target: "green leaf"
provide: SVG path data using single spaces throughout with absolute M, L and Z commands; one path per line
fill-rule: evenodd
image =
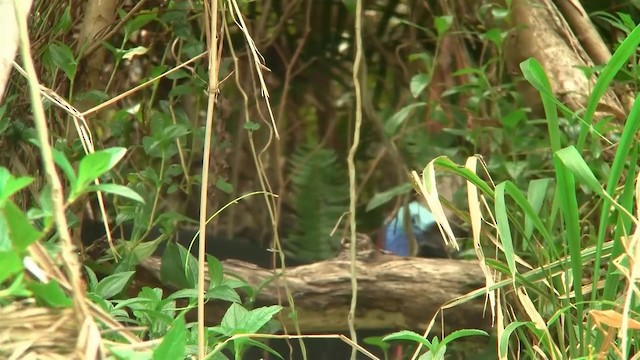
M 86 187 L 85 190 L 87 192 L 97 192 L 99 191 L 127 198 L 136 201 L 140 203 L 145 204 L 145 200 L 134 190 L 126 186 L 122 185 L 109 183 L 104 183 L 106 184 L 93 185 Z
M 50 184 L 46 184 L 41 190 L 39 195 L 39 199 L 40 211 L 39 218 L 44 218 L 43 227 L 47 228 L 52 225 L 53 221 L 53 206 L 51 194 L 51 188 Z M 29 218 L 34 219 L 33 216 Z M 31 216 L 29 213 L 26 215 Z M 35 210 L 36 209 L 30 209 Z
M 438 38 L 442 38 L 443 35 L 449 30 L 453 23 L 453 17 L 451 16 L 439 16 L 435 18 L 434 23 L 438 36 Z
M 506 260 L 511 274 L 517 274 L 517 269 L 515 263 L 515 252 L 511 235 L 511 230 L 508 215 L 508 210 L 506 205 L 505 192 L 506 182 L 502 182 L 495 187 L 495 214 L 497 227 Z M 511 277 L 515 283 L 516 276 Z
M 491 41 L 495 46 L 500 48 L 503 46 L 503 42 L 505 38 L 508 34 L 508 32 L 503 32 L 501 29 L 497 28 L 493 28 L 488 30 L 484 33 L 481 36 L 482 39 Z
M 196 299 L 198 295 L 197 296 L 198 293 L 196 289 L 182 289 L 170 294 L 167 298 L 167 300 L 186 299 Z
M 96 292 L 96 289 L 98 282 L 97 276 L 91 268 L 87 266 L 84 266 L 85 271 L 88 284 L 87 283 L 89 292 Z
M 157 11 L 143 11 L 131 19 L 125 22 L 125 29 L 128 37 L 134 32 L 140 29 L 149 23 L 157 19 Z
M 342 0 L 343 3 L 347 9 L 351 14 L 355 14 L 356 10 L 356 0 Z
M 365 211 L 368 212 L 377 208 L 385 204 L 397 196 L 402 195 L 409 193 L 412 189 L 412 185 L 409 183 L 405 183 L 394 187 L 381 193 L 377 193 L 372 197 L 367 206 Z
M 241 299 L 239 295 L 236 291 L 231 288 L 227 286 L 218 286 L 211 288 L 207 291 L 206 296 L 209 299 L 214 299 L 226 301 L 234 303 L 241 303 Z
M 0 204 L 12 196 L 16 193 L 30 185 L 34 179 L 30 177 L 22 177 L 16 178 L 4 167 L 0 167 Z
M 517 125 L 522 121 L 526 119 L 526 111 L 523 109 L 515 109 L 504 116 L 500 118 L 500 120 L 503 125 L 508 128 L 513 128 Z
M 14 247 L 19 252 L 23 252 L 33 243 L 39 239 L 42 235 L 42 233 L 35 229 L 26 216 L 13 202 L 9 201 L 5 204 L 4 213 L 4 219 L 8 228 L 8 232 Z
M 152 353 L 149 351 L 137 351 L 128 347 L 108 346 L 109 350 L 116 360 L 147 360 L 152 359 Z
M 2 264 L 0 267 L 0 284 L 4 284 L 2 283 L 11 276 L 19 272 L 23 269 L 22 261 L 22 257 L 13 251 L 4 251 L 0 253 L 0 259 L 2 259 Z
M 411 79 L 410 86 L 411 93 L 414 98 L 417 98 L 420 94 L 429 84 L 431 80 L 429 75 L 425 73 L 421 73 L 423 74 L 418 74 L 416 75 Z
M 73 167 L 63 152 L 54 148 L 52 150 L 53 160 L 63 172 L 69 181 L 72 186 L 76 186 L 77 178 Z M 73 191 L 76 189 L 72 189 L 72 193 Z
M 449 343 L 453 342 L 453 341 L 464 337 L 475 336 L 489 336 L 489 334 L 483 330 L 473 329 L 461 329 L 463 330 L 458 330 L 451 333 L 444 338 L 440 344 L 440 346 L 445 346 Z
M 192 74 L 182 69 L 177 69 L 179 70 L 174 71 L 171 73 L 167 74 L 166 78 L 172 80 L 177 80 L 185 78 L 191 78 Z
M 164 283 L 171 284 L 180 288 L 195 288 L 197 281 L 197 260 L 181 245 L 169 242 L 163 254 L 161 268 L 161 278 Z
M 51 56 L 54 65 L 62 69 L 70 81 L 73 82 L 76 74 L 77 68 L 77 62 L 70 48 L 66 45 L 60 42 L 56 42 L 49 45 L 48 50 Z
M 503 338 L 499 342 L 500 346 L 499 347 L 499 354 L 500 358 L 507 358 L 509 342 L 509 338 L 519 327 L 526 326 L 530 324 L 529 322 L 512 322 L 506 326 L 504 331 L 501 336 Z
M 530 182 L 527 195 L 528 202 L 531 204 L 531 207 L 535 214 L 539 213 L 546 198 L 547 190 L 551 181 L 551 178 L 545 178 L 543 179 L 535 179 Z M 525 230 L 524 234 L 526 239 L 530 239 L 533 233 L 534 226 L 533 217 L 527 214 L 526 213 L 525 222 Z
M 413 110 L 420 107 L 423 107 L 427 104 L 424 102 L 420 102 L 412 104 L 406 106 L 393 115 L 393 116 L 386 121 L 384 127 L 385 135 L 390 136 L 394 135 L 400 126 L 406 119 Z
M 604 196 L 604 191 L 600 183 L 591 170 L 580 154 L 574 146 L 569 146 L 569 147 L 562 149 L 555 154 L 563 164 L 575 176 L 591 190 L 601 196 Z
M 27 285 L 27 288 L 32 291 L 34 296 L 39 303 L 50 307 L 59 308 L 67 308 L 73 305 L 72 299 L 67 296 L 60 286 L 58 282 L 52 280 L 45 284 L 32 282 Z
M 623 67 L 627 66 L 629 59 L 635 56 L 640 40 L 640 26 L 636 26 L 616 49 L 602 70 L 596 82 L 591 89 L 586 108 L 584 112 L 584 122 L 585 126 L 582 127 L 576 146 L 580 151 L 584 148 L 584 144 L 587 134 L 591 130 L 592 120 L 600 104 L 600 100 L 610 88 L 610 84 L 618 73 Z
M 183 316 L 178 316 L 173 323 L 171 328 L 165 335 L 162 341 L 153 352 L 153 359 L 156 360 L 183 359 L 186 352 L 187 333 L 188 334 Z
M 256 333 L 273 318 L 273 316 L 282 310 L 282 306 L 276 305 L 272 305 L 251 310 L 244 319 L 243 328 L 249 333 Z
M 233 191 L 233 185 L 221 177 L 217 177 L 216 184 L 216 188 L 230 195 Z
M 122 57 L 123 59 L 130 60 L 137 56 L 140 56 L 145 54 L 148 52 L 148 48 L 142 46 L 138 46 L 133 48 L 132 48 L 125 51 L 125 53 Z
M 241 328 L 243 324 L 245 318 L 248 314 L 248 310 L 236 303 L 232 303 L 225 313 L 222 320 L 221 319 L 220 330 L 222 331 L 222 335 L 229 336 L 239 333 L 243 333 L 248 332 Z
M 206 254 L 207 264 L 208 266 L 210 282 L 209 287 L 210 289 L 220 285 L 223 279 L 223 268 L 221 263 L 218 259 L 213 256 Z
M 551 148 L 553 152 L 560 150 L 561 146 L 561 133 L 559 125 L 557 106 L 564 110 L 571 112 L 572 111 L 562 104 L 554 97 L 550 83 L 542 66 L 535 59 L 531 58 L 521 62 L 520 67 L 526 80 L 530 82 L 540 93 L 547 120 L 547 124 Z
M 405 330 L 396 332 L 386 336 L 383 339 L 383 341 L 402 340 L 411 341 L 415 342 L 420 343 L 426 347 L 431 351 L 435 350 L 433 344 L 428 340 L 421 335 L 412 331 Z
M 103 298 L 109 299 L 115 296 L 121 292 L 125 287 L 135 272 L 136 271 L 127 271 L 107 276 L 99 282 L 96 288 L 96 293 Z
M 58 18 L 60 19 L 53 28 L 51 32 L 52 35 L 56 35 L 60 33 L 65 33 L 69 31 L 71 29 L 73 22 L 72 18 L 70 14 L 70 6 L 66 6 L 64 11 L 62 15 Z
M 123 158 L 126 153 L 126 149 L 121 147 L 116 147 L 94 152 L 85 156 L 80 162 L 78 172 L 78 177 L 75 189 L 76 192 L 81 192 L 89 183 L 98 178 L 110 170 Z
M 250 121 L 246 121 L 244 125 L 244 129 L 248 130 L 250 132 L 256 131 L 260 129 L 260 125 L 261 124 Z
M 367 337 L 362 340 L 366 344 L 376 346 L 386 352 L 391 348 L 391 345 L 383 340 L 383 337 L 379 336 L 370 336 L 372 337 Z

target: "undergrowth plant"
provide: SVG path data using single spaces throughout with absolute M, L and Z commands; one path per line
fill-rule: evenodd
M 336 155 L 332 150 L 308 146 L 302 146 L 291 156 L 292 176 L 292 202 L 295 214 L 290 232 L 286 239 L 285 248 L 297 257 L 312 262 L 330 258 L 338 252 L 341 242 L 341 235 L 330 236 L 347 208 L 349 196 L 346 186 L 346 173 L 340 166 Z M 282 229 L 287 233 L 287 229 Z
M 600 122 L 609 120 L 595 119 L 597 104 L 618 72 L 632 55 L 640 42 L 640 27 L 636 27 L 619 46 L 609 62 L 599 75 L 584 113 L 579 114 L 570 110 L 555 97 L 543 69 L 534 58 L 520 64 L 524 76 L 540 93 L 545 109 L 549 146 L 552 156 L 548 160 L 554 176 L 531 179 L 523 189 L 512 180 L 494 182 L 486 181 L 486 166 L 477 158 L 471 158 L 464 164 L 458 164 L 443 156 L 430 162 L 422 174 L 413 173 L 416 189 L 432 207 L 437 206 L 437 183 L 433 181 L 436 170 L 459 175 L 468 182 L 468 202 L 474 246 L 487 280 L 486 287 L 444 306 L 448 308 L 482 295 L 487 296 L 493 316 L 497 318 L 498 354 L 501 358 L 512 356 L 535 358 L 542 354 L 550 358 L 592 358 L 600 355 L 627 358 L 638 352 L 636 281 L 638 275 L 633 264 L 637 261 L 638 147 L 634 140 L 640 127 L 639 106 L 637 100 L 619 133 L 616 128 L 595 126 Z M 612 143 L 612 138 L 617 140 L 609 171 L 603 173 L 593 152 L 594 143 Z M 580 128 L 578 137 L 572 141 L 563 136 L 561 118 Z M 483 242 L 481 234 L 488 235 L 494 251 Z M 532 255 L 525 258 L 518 256 L 524 251 Z

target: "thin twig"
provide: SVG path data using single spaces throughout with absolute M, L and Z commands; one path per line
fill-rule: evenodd
M 205 290 L 206 234 L 205 229 L 207 218 L 207 207 L 209 176 L 209 164 L 211 149 L 211 142 L 214 117 L 214 112 L 218 90 L 218 73 L 219 69 L 218 52 L 219 50 L 217 46 L 219 40 L 218 27 L 218 1 L 212 1 L 207 8 L 210 12 L 205 14 L 206 23 L 210 25 L 206 30 L 209 34 L 208 40 L 210 39 L 208 46 L 209 60 L 209 72 L 208 105 L 205 131 L 200 202 L 199 231 L 198 276 L 198 359 L 204 359 L 206 354 L 205 309 Z
M 362 42 L 362 0 L 357 0 L 356 5 L 354 34 L 356 46 L 356 51 L 354 60 L 352 73 L 354 85 L 355 97 L 355 121 L 353 141 L 349 151 L 347 160 L 349 176 L 350 206 L 350 212 L 349 216 L 350 224 L 350 265 L 352 292 L 352 296 L 348 318 L 348 322 L 351 338 L 353 343 L 357 344 L 357 335 L 354 322 L 357 303 L 356 252 L 357 254 L 356 221 L 356 206 L 357 200 L 356 187 L 355 158 L 360 140 L 360 130 L 362 123 L 362 95 L 360 79 L 361 63 L 363 61 Z M 356 347 L 352 347 L 351 359 L 355 360 L 357 353 Z

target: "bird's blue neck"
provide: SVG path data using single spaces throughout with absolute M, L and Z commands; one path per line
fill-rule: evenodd
M 405 229 L 405 212 L 409 217 L 409 224 L 416 239 L 421 239 L 420 235 L 425 233 L 436 224 L 435 220 L 431 212 L 426 207 L 415 201 L 408 204 L 407 209 L 403 208 L 398 209 L 397 213 L 385 227 L 384 234 L 384 249 L 401 256 L 407 256 L 411 255 L 409 237 Z

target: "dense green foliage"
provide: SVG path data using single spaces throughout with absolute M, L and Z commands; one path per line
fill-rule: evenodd
M 216 234 L 248 237 L 261 246 L 270 245 L 278 232 L 287 255 L 312 262 L 332 257 L 340 247 L 350 197 L 345 162 L 353 131 L 354 95 L 350 71 L 353 52 L 353 2 L 317 2 L 289 7 L 282 2 L 265 14 L 256 1 L 240 4 L 255 42 L 271 72 L 254 72 L 251 49 L 227 8 L 219 94 L 216 100 L 210 169 L 201 169 L 208 99 L 208 63 L 201 60 L 179 67 L 208 49 L 202 2 L 169 1 L 143 10 L 121 9 L 116 22 L 123 26 L 100 42 L 109 66 L 101 69 L 98 84 L 84 81 L 95 76 L 82 66 L 93 53 L 74 49 L 73 25 L 82 18 L 71 6 L 39 1 L 29 22 L 40 82 L 59 96 L 44 96 L 56 166 L 63 179 L 66 215 L 74 232 L 78 232 L 77 215 L 90 207 L 97 213 L 96 191 L 106 194 L 108 213 L 119 223 L 133 221 L 136 227 L 131 240 L 117 246 L 123 258 L 103 257 L 84 269 L 88 298 L 119 322 L 138 327 L 134 333 L 141 338 L 160 341 L 146 352 L 129 349 L 123 336 L 116 331 L 105 332 L 114 358 L 179 358 L 196 353 L 197 328 L 185 315 L 196 307 L 197 261 L 184 248 L 170 246 L 162 261 L 162 281 L 181 290 L 133 286 L 137 264 L 149 256 L 158 244 L 135 247 L 141 239 L 150 240 L 150 227 L 160 226 L 163 241 L 179 226 L 195 221 L 199 213 L 199 193 L 203 172 L 209 172 L 208 215 L 218 214 L 212 221 Z M 505 70 L 505 39 L 516 29 L 466 24 L 436 5 L 425 22 L 426 9 L 409 10 L 402 1 L 367 3 L 368 23 L 365 31 L 364 116 L 361 144 L 356 156 L 359 230 L 374 235 L 386 213 L 417 191 L 419 197 L 428 198 L 433 170 L 452 216 L 449 220 L 470 231 L 464 256 L 480 259 L 488 286 L 453 301 L 449 307 L 489 295 L 489 316 L 501 315 L 490 349 L 503 358 L 594 358 L 601 351 L 611 358 L 625 358 L 639 351 L 637 281 L 638 172 L 640 105 L 635 101 L 625 119 L 596 113 L 604 93 L 624 85 L 634 92 L 639 82 L 637 56 L 640 34 L 633 11 L 612 13 L 601 7 L 590 13 L 603 34 L 611 34 L 613 55 L 608 64 L 582 69 L 585 76 L 598 75 L 582 111 L 573 111 L 553 92 L 549 77 L 535 58 L 522 62 L 516 76 Z M 73 296 L 58 281 L 39 278 L 25 260 L 30 245 L 41 240 L 52 255 L 61 252 L 58 234 L 54 234 L 51 188 L 42 177 L 41 158 L 24 77 L 16 73 L 0 108 L 0 142 L 3 148 L 0 180 L 0 306 L 31 298 L 47 308 L 70 308 Z M 209 257 L 206 300 L 231 303 L 219 325 L 207 328 L 207 349 L 212 358 L 241 357 L 248 347 L 265 345 L 249 336 L 280 330 L 273 318 L 282 306 L 252 307 L 258 291 L 242 279 L 224 277 L 221 262 Z M 479 330 L 464 330 L 441 337 L 405 331 L 372 342 L 389 353 L 388 340 L 405 340 L 425 347 L 424 359 L 455 355 L 462 337 L 486 334 Z M 87 155 L 69 106 L 87 110 L 141 84 L 146 85 L 103 109 L 87 114 L 97 151 Z M 471 60 L 458 68 L 440 68 L 444 50 L 450 55 L 463 53 Z M 539 108 L 532 108 L 520 89 L 526 81 L 543 101 Z M 482 7 L 479 17 L 506 18 L 510 9 Z M 219 214 L 224 205 L 257 190 L 280 197 L 248 196 Z M 450 36 L 465 34 L 468 47 L 451 47 Z M 307 23 L 306 12 L 323 15 Z

